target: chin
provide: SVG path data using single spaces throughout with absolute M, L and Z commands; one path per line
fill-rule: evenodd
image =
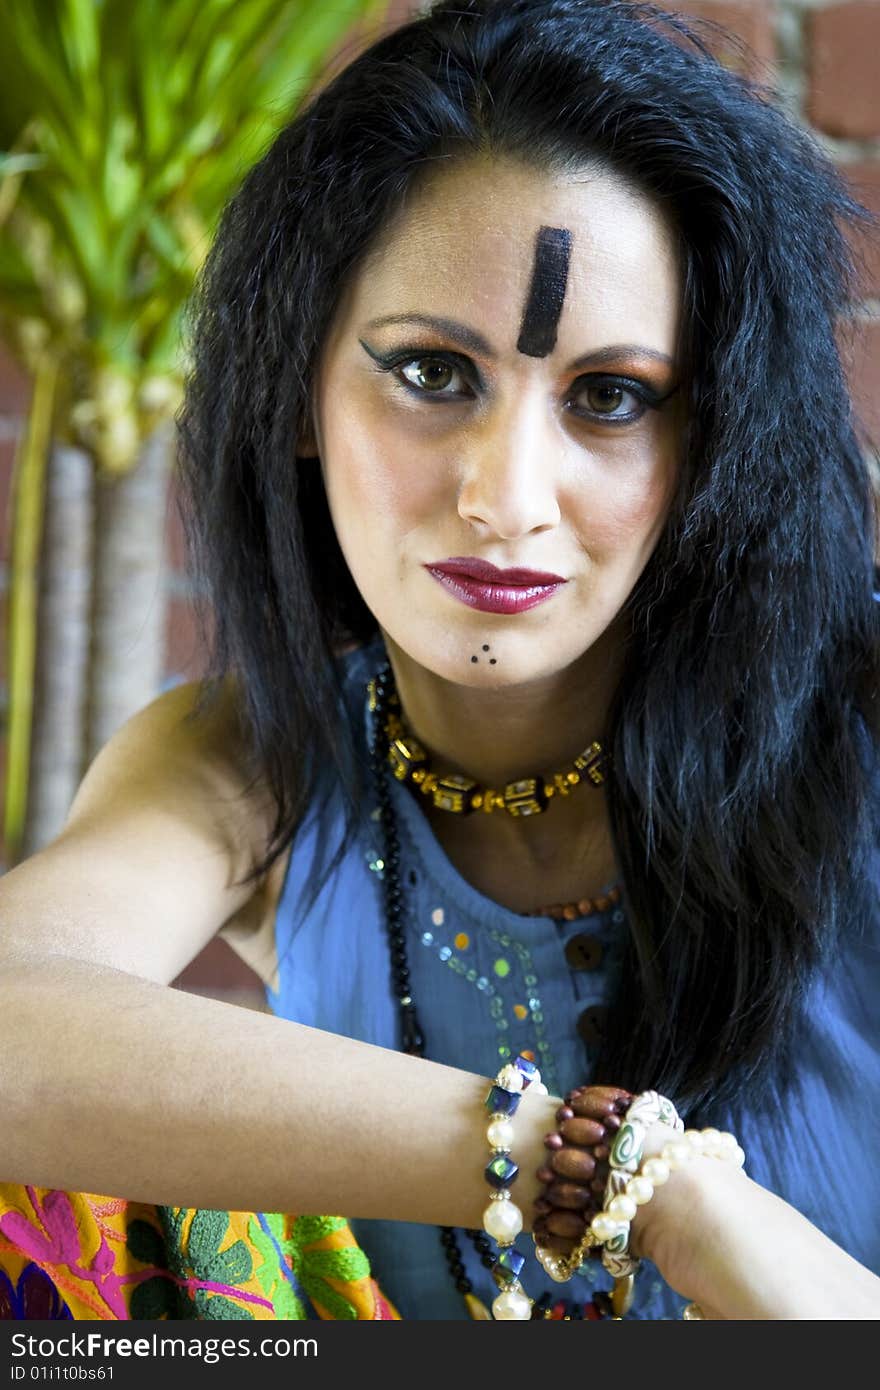
M 450 681 L 473 689 L 498 690 L 547 678 L 565 668 L 575 656 L 548 661 L 548 652 L 553 649 L 550 639 L 545 643 L 541 638 L 513 640 L 509 633 L 496 640 L 490 632 L 479 643 L 463 643 L 443 661 L 443 670 L 437 672 Z

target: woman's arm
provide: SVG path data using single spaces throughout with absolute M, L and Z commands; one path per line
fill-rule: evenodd
M 255 893 L 256 883 L 241 883 L 265 848 L 272 821 L 268 797 L 258 792 L 245 794 L 242 753 L 233 703 L 227 692 L 217 707 L 198 721 L 189 721 L 197 687 L 185 684 L 165 693 L 130 719 L 97 754 L 76 793 L 63 830 L 51 844 L 0 877 L 0 960 L 12 955 L 69 956 L 169 984 Z
M 393 1218 L 466 1227 L 480 1226 L 489 1193 L 482 1173 L 488 1158 L 484 1101 L 490 1082 L 485 1078 L 139 979 L 121 971 L 49 955 L 39 960 L 4 959 L 0 971 L 0 1180 L 103 1193 L 167 1205 Z M 543 1140 L 559 1100 L 526 1092 L 516 1118 L 515 1158 L 522 1170 L 514 1196 L 529 1227 Z
M 673 1289 L 699 1304 L 707 1318 L 841 1320 L 880 1319 L 880 1280 L 822 1233 L 794 1208 L 749 1178 L 743 1170 L 723 1160 L 697 1156 L 675 1172 L 638 1213 L 633 1223 L 630 1243 L 634 1253 L 650 1259 Z M 646 1138 L 646 1154 L 659 1153 L 669 1137 L 669 1130 L 656 1125 Z M 877 1213 L 865 1211 L 864 1220 L 876 1222 Z
M 78 793 L 67 826 L 56 842 L 0 879 L 0 1180 L 96 1192 L 169 1205 L 386 1217 L 469 1227 L 479 1225 L 487 1199 L 486 1079 L 167 987 L 254 889 L 234 886 L 251 864 L 269 828 L 241 793 L 234 747 L 234 721 L 221 710 L 215 724 L 183 725 L 193 690 L 171 691 L 130 721 L 98 756 Z M 559 1101 L 527 1094 L 517 1118 L 518 1203 L 529 1223 L 544 1134 Z

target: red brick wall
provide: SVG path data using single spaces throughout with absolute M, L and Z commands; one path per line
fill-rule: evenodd
M 847 174 L 858 197 L 880 214 L 880 83 L 877 78 L 877 53 L 880 48 L 880 0 L 850 0 L 842 4 L 811 0 L 695 0 L 678 4 L 677 9 L 722 23 L 749 46 L 748 54 L 722 37 L 715 41 L 724 60 L 775 87 L 793 118 L 811 127 Z M 185 572 L 182 541 L 174 509 L 169 507 L 167 587 L 166 680 L 195 679 L 202 669 Z M 851 373 L 856 402 L 870 440 L 880 448 L 880 325 L 869 322 L 873 299 L 880 297 L 880 245 L 875 244 L 866 251 L 865 305 L 861 312 L 858 351 Z M 259 1000 L 253 977 L 224 944 L 217 941 L 180 977 L 183 985 L 242 1002 Z M 0 348 L 0 492 L 5 518 L 15 437 L 20 431 L 29 396 L 28 385 Z M 6 519 L 0 548 L 0 598 L 5 593 L 9 523 Z M 393 17 L 401 20 L 413 7 L 405 0 L 395 0 Z M 0 669 L 0 708 L 5 708 L 5 683 Z M 3 741 L 0 737 L 0 767 L 2 771 Z

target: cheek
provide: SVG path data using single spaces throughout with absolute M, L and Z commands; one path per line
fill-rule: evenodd
M 597 556 L 636 551 L 648 553 L 659 536 L 673 496 L 677 472 L 678 435 L 673 429 L 656 432 L 654 439 L 618 449 L 601 459 L 590 473 L 589 486 L 579 489 L 576 504 L 579 531 L 584 545 Z
M 591 505 L 581 508 L 585 528 L 590 539 L 605 550 L 615 551 L 631 547 L 645 539 L 661 526 L 666 509 L 668 491 L 663 481 L 652 477 L 649 481 L 628 477 L 604 488 Z
M 363 540 L 369 540 L 368 528 L 395 531 L 410 529 L 433 510 L 443 491 L 444 468 L 435 450 L 420 449 L 398 431 L 366 418 L 363 410 L 336 413 L 332 427 L 325 436 L 324 477 L 331 509 L 339 528 L 347 524 L 364 527 Z

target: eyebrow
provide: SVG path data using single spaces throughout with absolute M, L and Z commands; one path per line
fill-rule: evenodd
M 451 318 L 411 312 L 397 315 L 389 315 L 374 319 L 366 325 L 366 329 L 377 329 L 392 325 L 409 325 L 429 328 L 470 350 L 493 360 L 498 355 L 485 337 L 469 326 Z M 581 356 L 571 363 L 571 367 L 601 366 L 624 357 L 641 357 L 673 367 L 674 361 L 670 356 L 653 348 L 632 344 L 619 344 L 606 347 Z

